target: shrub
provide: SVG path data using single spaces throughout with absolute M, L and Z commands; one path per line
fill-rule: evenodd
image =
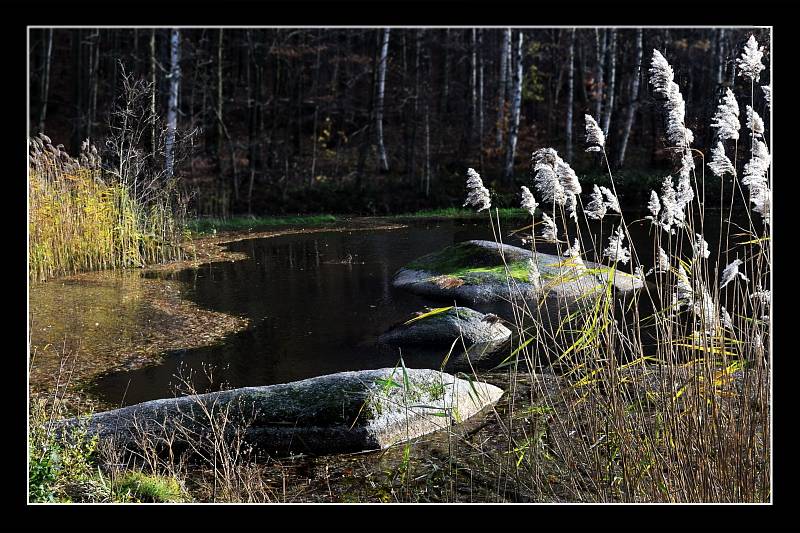
M 148 475 L 139 471 L 131 471 L 122 475 L 115 488 L 115 501 L 129 501 L 147 503 L 175 503 L 188 501 L 181 487 L 176 478 L 153 475 Z

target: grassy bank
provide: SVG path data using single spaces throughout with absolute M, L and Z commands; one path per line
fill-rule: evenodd
M 188 222 L 187 227 L 192 235 L 199 236 L 212 235 L 218 232 L 227 231 L 243 231 L 286 226 L 296 226 L 311 227 L 342 222 L 351 217 L 341 215 L 323 214 L 313 215 L 277 216 L 235 216 L 227 218 L 197 218 Z M 443 208 L 404 213 L 380 218 L 397 219 L 437 219 L 441 218 L 464 219 L 481 219 L 487 217 L 486 213 L 477 213 L 471 210 L 460 208 Z M 499 210 L 502 217 L 511 218 L 526 216 L 525 210 L 515 208 L 503 208 Z
M 483 219 L 487 217 L 485 212 L 478 213 L 473 210 L 469 210 L 465 208 L 452 208 L 434 209 L 422 210 L 414 212 L 396 215 L 391 218 L 408 218 L 412 219 L 416 218 L 420 219 L 429 218 L 463 218 L 467 219 L 478 218 Z M 499 208 L 500 216 L 507 218 L 521 217 L 526 216 L 525 210 L 518 208 Z
M 342 218 L 327 214 L 317 215 L 275 216 L 238 216 L 226 218 L 198 218 L 190 221 L 186 226 L 193 235 L 207 235 L 222 231 L 243 231 L 255 229 L 282 226 L 314 226 L 337 222 Z

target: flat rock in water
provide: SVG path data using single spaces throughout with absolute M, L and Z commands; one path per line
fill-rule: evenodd
M 255 449 L 277 454 L 300 453 L 327 454 L 379 449 L 438 430 L 467 419 L 498 400 L 503 393 L 502 389 L 482 382 L 464 380 L 436 370 L 420 369 L 385 368 L 381 369 L 337 373 L 285 384 L 243 388 L 219 392 L 150 401 L 77 419 L 59 421 L 59 430 L 85 424 L 89 434 L 129 450 L 139 450 L 146 441 L 163 453 L 168 447 L 178 452 L 195 447 L 205 449 L 240 437 Z
M 465 345 L 469 346 L 480 343 L 495 344 L 500 344 L 506 341 L 511 336 L 511 331 L 501 323 L 496 315 L 484 314 L 467 307 L 452 307 L 424 312 L 408 321 L 394 327 L 379 337 L 379 342 L 394 345 L 428 345 L 435 346 L 439 345 L 448 346 L 459 337 L 463 338 Z
M 530 250 L 483 240 L 471 240 L 452 245 L 440 251 L 419 258 L 397 272 L 393 280 L 393 285 L 427 297 L 459 301 L 469 305 L 506 301 L 521 297 L 526 300 L 537 301 L 545 299 L 550 303 L 557 302 L 561 305 L 574 303 L 581 297 L 602 291 L 613 270 L 601 264 L 586 261 L 580 266 L 571 258 L 541 253 L 534 254 Z M 643 286 L 643 282 L 630 274 L 616 270 L 613 277 L 613 284 L 618 294 L 628 293 Z M 535 260 L 541 277 L 539 289 L 528 281 L 528 259 Z

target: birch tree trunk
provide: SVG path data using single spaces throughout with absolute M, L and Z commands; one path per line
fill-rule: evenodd
M 606 92 L 606 99 L 602 125 L 603 131 L 607 141 L 609 134 L 610 122 L 614 104 L 614 97 L 616 73 L 616 49 L 617 37 L 616 30 L 612 28 L 608 30 L 610 43 L 608 47 L 609 63 L 608 84 L 608 88 Z
M 522 53 L 524 36 L 521 29 L 518 34 L 516 46 L 514 47 L 513 68 L 513 88 L 511 106 L 511 113 L 509 127 L 509 131 L 503 177 L 507 180 L 511 178 L 517 141 L 520 116 L 522 87 L 523 69 Z
M 502 147 L 504 128 L 505 108 L 509 50 L 511 46 L 511 30 L 506 28 L 503 32 L 503 38 L 500 53 L 500 68 L 498 88 L 498 96 L 496 126 L 496 144 L 498 148 Z
M 575 34 L 575 29 L 570 29 L 570 42 L 568 52 L 567 80 L 566 117 L 565 133 L 566 141 L 566 155 L 567 161 L 573 160 L 573 118 L 574 96 L 574 56 Z
M 379 158 L 380 170 L 383 172 L 388 172 L 389 168 L 387 155 L 384 143 L 383 128 L 384 92 L 388 58 L 388 50 L 390 34 L 390 28 L 384 28 L 382 36 L 382 43 L 379 63 L 378 68 L 376 108 L 376 130 Z
M 180 30 L 176 29 L 172 29 L 170 35 L 170 62 L 169 85 L 169 95 L 167 115 L 167 126 L 165 146 L 165 169 L 167 178 L 172 177 L 174 172 L 174 148 L 177 124 L 178 106 L 178 95 L 180 87 Z
M 627 114 L 617 157 L 617 167 L 622 166 L 624 162 L 629 135 L 633 125 L 634 119 L 638 104 L 640 77 L 640 73 L 643 54 L 642 29 L 637 29 L 635 40 L 635 58 L 634 65 L 635 71 L 632 78 L 630 98 L 630 103 L 627 110 Z
M 43 70 L 41 86 L 41 102 L 38 125 L 38 132 L 45 133 L 45 127 L 49 90 L 49 82 L 53 40 L 53 30 L 51 28 L 43 30 L 46 40 L 43 49 Z

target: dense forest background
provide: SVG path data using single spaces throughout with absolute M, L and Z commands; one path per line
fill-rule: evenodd
M 735 60 L 750 34 L 768 44 L 768 29 L 570 29 L 395 28 L 339 29 L 196 29 L 144 28 L 74 29 L 30 29 L 30 135 L 42 132 L 75 155 L 86 138 L 102 149 L 109 132 L 109 116 L 121 96 L 123 72 L 155 87 L 148 96 L 151 109 L 184 132 L 193 132 L 189 154 L 176 169 L 196 215 L 315 213 L 385 214 L 461 205 L 466 167 L 475 167 L 498 194 L 497 206 L 516 206 L 518 186 L 529 181 L 530 152 L 551 145 L 586 179 L 602 181 L 606 163 L 583 150 L 584 112 L 592 115 L 606 132 L 608 158 L 624 188 L 634 194 L 672 171 L 665 140 L 662 111 L 646 79 L 653 48 L 660 50 L 672 65 L 687 106 L 686 125 L 695 132 L 695 147 L 706 152 L 714 139 L 709 123 L 720 95 L 730 86 L 738 96 L 750 95 L 750 84 L 736 77 Z M 769 118 L 759 93 L 755 110 Z M 769 47 L 763 59 L 769 68 Z

